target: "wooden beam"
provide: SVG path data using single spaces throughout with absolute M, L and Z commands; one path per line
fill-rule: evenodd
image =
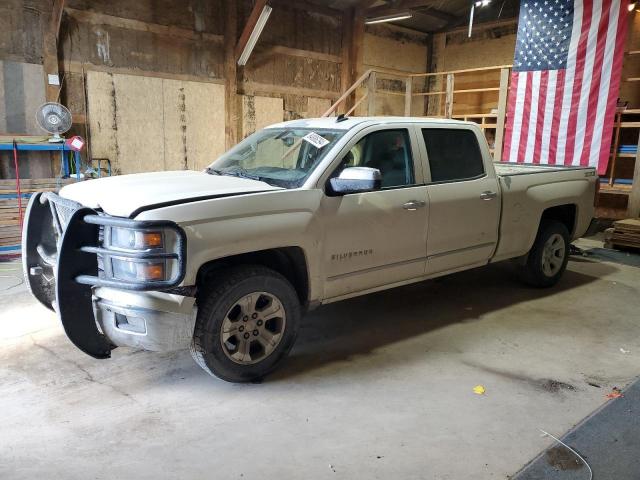
M 249 40 L 249 39 L 255 28 L 262 12 L 265 6 L 267 6 L 268 0 L 256 0 L 255 3 L 235 48 L 235 57 L 237 61 L 240 57 Z
M 323 98 L 333 100 L 339 99 L 339 92 L 300 87 L 293 87 L 289 85 L 280 85 L 255 82 L 249 82 L 239 82 L 239 93 L 247 95 L 261 95 L 268 96 L 276 94 L 279 95 L 296 95 L 301 96 Z
M 352 51 L 353 31 L 355 16 L 355 9 L 349 8 L 344 11 L 342 17 L 342 39 L 341 46 L 342 54 L 341 77 L 341 91 L 345 92 L 353 83 L 352 56 L 351 58 Z M 349 109 L 349 106 L 345 104 L 345 109 Z
M 61 85 L 51 85 L 49 81 L 49 74 L 58 77 L 58 83 L 61 83 L 59 76 L 58 49 L 58 42 L 60 27 L 64 10 L 64 6 L 65 0 L 53 0 L 51 14 L 48 25 L 44 32 L 43 39 L 43 65 L 45 85 L 45 97 L 47 101 L 58 101 L 59 99 Z
M 628 200 L 627 214 L 629 217 L 636 218 L 640 216 L 640 136 L 639 134 L 638 143 L 638 148 L 636 153 L 632 188 Z M 618 152 L 614 152 L 615 155 Z
M 290 1 L 292 0 L 270 0 L 270 4 L 276 5 L 279 7 L 301 10 L 303 11 L 316 13 L 333 18 L 337 18 L 342 15 L 342 11 L 338 9 L 306 1 L 300 0 Z
M 239 98 L 237 94 L 238 85 L 237 70 L 236 42 L 237 32 L 237 2 L 234 0 L 225 0 L 223 5 L 225 22 L 224 41 L 224 70 L 225 92 L 225 146 L 227 150 L 239 142 L 239 127 L 240 117 Z
M 460 17 L 445 11 L 432 7 L 428 0 L 406 0 L 396 2 L 392 5 L 383 5 L 366 9 L 366 16 L 369 18 L 384 16 L 405 11 L 413 12 L 428 16 L 449 23 L 460 20 Z
M 498 108 L 494 152 L 494 160 L 499 162 L 502 158 L 503 142 L 507 106 L 510 70 L 507 68 L 502 68 L 500 74 L 500 86 L 498 102 Z

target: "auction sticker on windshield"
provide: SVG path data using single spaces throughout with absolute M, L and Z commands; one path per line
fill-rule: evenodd
M 321 136 L 314 132 L 312 132 L 303 137 L 303 141 L 304 140 L 310 143 L 317 148 L 320 149 L 330 143 L 330 141 Z

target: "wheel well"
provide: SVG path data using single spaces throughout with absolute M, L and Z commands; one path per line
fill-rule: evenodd
M 295 289 L 302 304 L 307 305 L 309 298 L 309 284 L 307 264 L 303 250 L 299 247 L 284 247 L 241 254 L 217 259 L 203 264 L 198 271 L 196 279 L 196 286 L 201 286 L 223 269 L 240 265 L 261 265 L 276 271 L 285 277 Z
M 542 215 L 541 222 L 545 220 L 554 220 L 564 224 L 571 235 L 573 234 L 575 228 L 576 210 L 576 206 L 573 204 L 568 204 L 566 205 L 562 205 L 549 208 L 544 211 Z

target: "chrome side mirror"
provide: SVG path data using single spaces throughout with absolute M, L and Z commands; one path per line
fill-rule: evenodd
M 364 167 L 348 167 L 343 170 L 338 177 L 330 179 L 329 186 L 327 194 L 331 196 L 337 196 L 355 193 L 364 193 L 381 189 L 381 181 L 382 177 L 379 169 Z

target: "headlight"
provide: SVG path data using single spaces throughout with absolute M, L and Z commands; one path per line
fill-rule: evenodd
M 115 227 L 111 229 L 111 246 L 118 248 L 138 250 L 155 249 L 163 248 L 164 244 L 164 237 L 162 231 L 153 231 L 137 230 L 126 228 Z

